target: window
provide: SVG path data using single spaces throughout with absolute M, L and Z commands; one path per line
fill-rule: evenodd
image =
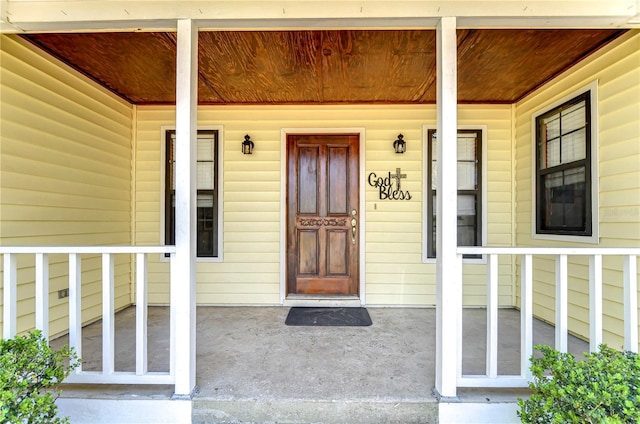
M 457 242 L 458 246 L 482 246 L 482 229 L 481 225 L 482 219 L 481 207 L 482 203 L 481 172 L 482 130 L 459 130 L 457 137 L 457 183 L 458 187 L 457 208 Z M 427 184 L 427 228 L 430 233 L 427 237 L 427 258 L 436 258 L 436 204 L 437 194 L 436 179 L 438 174 L 437 157 L 437 141 L 435 129 L 428 129 L 427 153 L 428 157 Z M 481 258 L 477 255 L 465 255 L 465 258 Z
M 217 155 L 218 149 L 218 130 L 199 130 L 197 134 L 197 215 L 196 219 L 197 245 L 197 257 L 218 257 L 218 183 L 217 179 L 218 167 Z M 166 134 L 165 194 L 165 244 L 170 245 L 175 244 L 175 134 L 175 130 L 168 130 Z
M 558 106 L 535 117 L 536 140 L 536 234 L 543 234 L 583 236 L 592 236 L 591 197 L 591 128 L 590 123 L 591 101 L 590 90 Z

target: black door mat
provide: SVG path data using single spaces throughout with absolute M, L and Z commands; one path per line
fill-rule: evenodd
M 292 307 L 284 323 L 289 326 L 369 326 L 373 324 L 366 308 L 336 307 Z

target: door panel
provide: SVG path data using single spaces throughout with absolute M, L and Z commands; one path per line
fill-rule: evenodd
M 288 175 L 287 202 L 287 294 L 358 294 L 359 270 L 358 257 L 359 248 L 358 233 L 359 229 L 358 202 L 359 185 L 358 176 L 358 151 L 359 135 L 288 135 L 287 140 L 287 171 Z
M 303 147 L 299 149 L 299 155 L 298 159 L 299 163 L 298 170 L 298 212 L 301 214 L 318 214 L 318 184 L 320 177 L 318 170 L 319 150 L 318 146 L 312 146 L 310 147 Z
M 348 274 L 349 251 L 348 247 L 347 234 L 345 231 L 334 231 L 328 231 L 329 240 L 327 254 L 328 262 L 327 267 L 328 271 L 328 275 L 344 275 Z
M 329 146 L 328 169 L 328 186 L 327 190 L 329 199 L 328 210 L 328 215 L 347 214 L 348 200 L 348 191 L 343 188 L 348 179 L 347 163 L 348 157 L 348 149 L 340 147 L 333 147 Z
M 299 252 L 300 252 L 299 257 L 298 271 L 299 275 L 316 275 L 319 269 L 318 262 L 318 231 L 303 230 L 298 232 Z

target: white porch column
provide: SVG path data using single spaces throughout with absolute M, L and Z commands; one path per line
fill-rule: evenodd
M 175 345 L 174 369 L 176 381 L 174 394 L 179 397 L 190 396 L 195 386 L 196 363 L 195 302 L 196 233 L 195 228 L 196 204 L 196 163 L 197 105 L 197 54 L 198 32 L 196 24 L 190 19 L 177 20 L 176 140 L 175 187 L 176 191 L 175 236 L 176 252 L 175 269 L 171 277 L 177 277 L 179 281 L 172 281 L 171 294 L 171 304 L 173 316 L 173 336 Z
M 437 149 L 438 153 L 437 206 L 437 241 L 436 245 L 437 291 L 436 307 L 437 311 L 436 368 L 436 389 L 442 397 L 455 397 L 457 393 L 458 322 L 461 305 L 461 296 L 462 272 L 456 259 L 457 235 L 457 50 L 456 17 L 442 17 L 437 27 Z

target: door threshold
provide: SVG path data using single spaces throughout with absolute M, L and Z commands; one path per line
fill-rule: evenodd
M 283 306 L 292 307 L 359 307 L 363 306 L 359 297 L 355 295 L 333 295 L 311 294 L 308 295 L 304 294 L 290 294 L 284 299 Z

